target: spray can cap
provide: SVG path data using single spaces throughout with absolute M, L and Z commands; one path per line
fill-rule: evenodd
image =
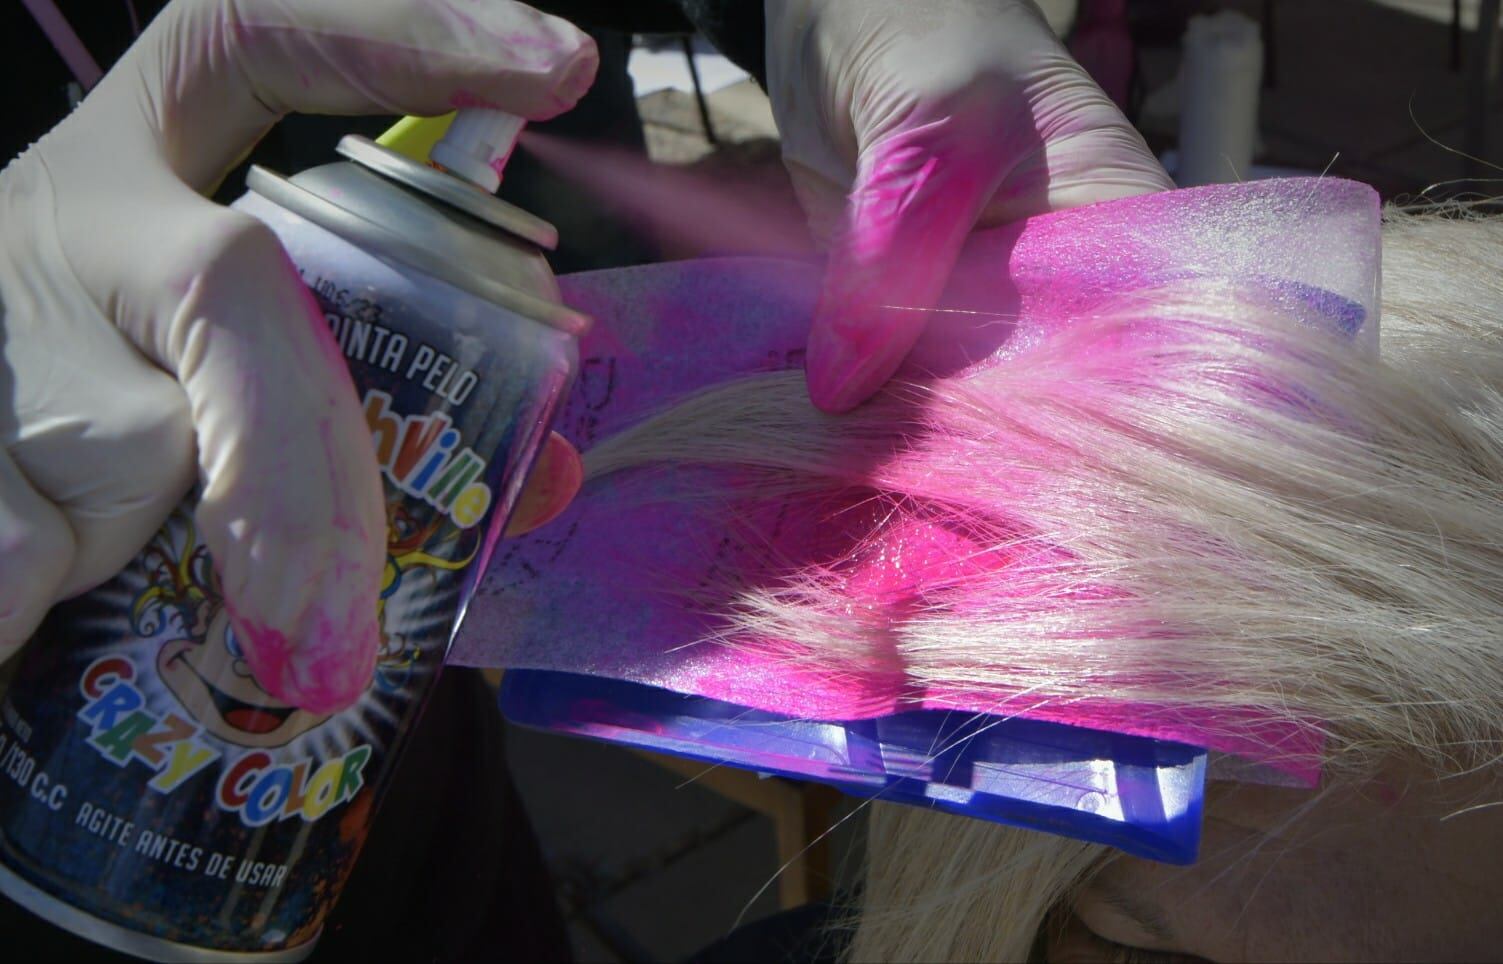
M 473 183 L 489 193 L 493 193 L 499 187 L 502 169 L 509 158 L 526 121 L 521 117 L 497 110 L 481 108 L 466 108 L 458 111 L 444 136 L 431 150 L 430 159 L 448 171 Z

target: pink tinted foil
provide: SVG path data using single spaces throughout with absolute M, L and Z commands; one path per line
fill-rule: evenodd
M 859 719 L 923 705 L 1032 718 L 1186 742 L 1313 774 L 1320 748 L 1302 731 L 1261 721 L 1255 714 L 1221 711 L 1214 719 L 1117 702 L 1049 704 L 1011 693 L 915 690 L 896 661 L 858 677 L 837 677 L 773 655 L 778 648 L 730 648 L 706 641 L 716 625 L 684 602 L 681 590 L 704 582 L 707 566 L 759 565 L 726 548 L 737 525 L 776 534 L 777 547 L 806 561 L 850 549 L 818 524 L 830 515 L 804 506 L 750 520 L 727 506 L 717 524 L 715 505 L 654 502 L 665 488 L 694 490 L 698 469 L 627 473 L 590 485 L 564 514 L 535 534 L 501 543 L 449 658 L 461 665 L 543 669 L 607 676 L 811 719 Z M 1367 186 L 1333 179 L 1291 179 L 1200 188 L 1132 198 L 1040 217 L 973 237 L 944 305 L 957 310 L 937 315 L 910 362 L 940 374 L 1002 358 L 1103 299 L 1179 278 L 1227 278 L 1362 322 L 1354 337 L 1359 350 L 1376 350 L 1380 238 L 1378 198 Z M 583 449 L 691 392 L 753 372 L 799 367 L 820 279 L 818 266 L 770 259 L 725 259 L 672 263 L 562 278 L 565 300 L 598 321 L 582 345 L 580 378 L 556 427 Z M 906 533 L 909 579 L 943 578 L 952 533 Z M 895 590 L 892 574 L 874 570 L 869 579 L 873 606 L 887 605 Z

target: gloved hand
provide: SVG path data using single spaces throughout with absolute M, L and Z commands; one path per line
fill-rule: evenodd
M 268 227 L 201 197 L 286 112 L 432 114 L 480 102 L 538 120 L 568 110 L 592 82 L 598 57 L 592 41 L 569 24 L 513 2 L 445 0 L 176 0 L 73 114 L 0 175 L 0 656 L 25 641 L 51 603 L 106 581 L 131 559 L 201 474 L 204 486 L 196 521 L 216 563 L 235 628 L 257 681 L 279 699 L 322 713 L 350 704 L 367 685 L 377 652 L 376 600 L 385 557 L 384 502 L 371 438 L 340 355 L 293 266 Z
M 924 328 L 926 313 L 940 297 L 969 232 L 1038 213 L 1173 187 L 1171 182 L 1128 121 L 1062 47 L 1034 6 L 1025 0 L 766 0 L 768 86 L 786 163 L 816 239 L 830 248 L 827 276 L 808 345 L 806 360 L 811 398 L 830 412 L 852 408 L 878 389 L 896 370 Z

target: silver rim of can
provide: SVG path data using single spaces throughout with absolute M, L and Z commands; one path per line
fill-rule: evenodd
M 49 922 L 87 940 L 130 955 L 171 964 L 199 964 L 203 962 L 301 962 L 311 954 L 317 942 L 317 937 L 291 948 L 269 951 L 230 951 L 211 949 L 170 941 L 124 927 L 96 917 L 52 896 L 24 879 L 0 861 L 0 892 L 20 906 Z M 9 851 L 0 837 L 0 850 Z
M 543 299 L 467 270 L 454 259 L 410 242 L 397 233 L 346 209 L 265 168 L 254 166 L 246 177 L 249 189 L 278 205 L 373 253 L 386 254 L 426 273 L 509 309 L 522 316 L 579 337 L 590 328 L 591 318 L 560 304 Z
M 422 192 L 495 227 L 516 235 L 547 250 L 555 250 L 559 241 L 557 229 L 550 223 L 522 209 L 507 203 L 459 178 L 422 164 L 358 135 L 345 135 L 335 149 L 344 157 L 393 180 Z

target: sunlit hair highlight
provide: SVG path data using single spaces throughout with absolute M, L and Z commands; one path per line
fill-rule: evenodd
M 832 671 L 857 672 L 894 661 L 920 689 L 984 691 L 1054 702 L 1107 699 L 1191 709 L 1214 726 L 1219 711 L 1250 709 L 1323 740 L 1326 773 L 1335 779 L 1397 754 L 1416 755 L 1441 773 L 1491 765 L 1503 752 L 1503 350 L 1503 224 L 1451 211 L 1448 218 L 1391 214 L 1386 230 L 1382 356 L 1363 350 L 1318 309 L 1292 310 L 1253 285 L 1188 280 L 1124 295 L 1060 326 L 1000 363 L 958 377 L 900 383 L 854 413 L 833 419 L 811 409 L 798 372 L 757 376 L 694 396 L 586 454 L 589 478 L 643 465 L 725 465 L 757 497 L 879 501 L 886 509 L 852 546 L 880 542 L 896 527 L 942 518 L 967 534 L 978 553 L 911 591 L 896 608 L 864 596 L 843 557 L 723 586 L 717 605 L 730 626 L 719 643 L 769 646 Z M 877 806 L 856 958 L 1014 960 L 1026 955 L 1045 915 L 1106 853 L 1100 848 L 979 823 Z

